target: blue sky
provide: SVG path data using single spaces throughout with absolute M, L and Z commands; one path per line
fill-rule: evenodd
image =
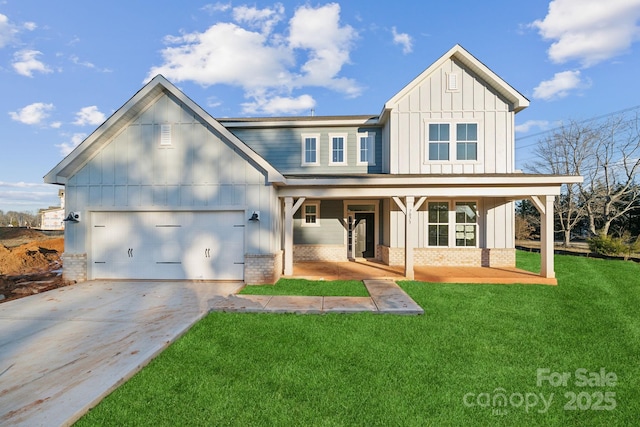
M 517 167 L 523 167 L 532 157 L 532 149 L 542 133 L 569 119 L 581 120 L 640 105 L 638 74 L 640 67 L 640 0 L 471 1 L 425 2 L 398 0 L 391 2 L 356 1 L 328 3 L 289 1 L 276 2 L 138 1 L 86 2 L 82 1 L 0 0 L 0 210 L 32 211 L 58 204 L 56 186 L 42 184 L 42 177 L 73 148 L 122 105 L 154 75 L 160 72 L 215 117 L 307 115 L 313 107 L 316 115 L 378 114 L 384 103 L 457 42 L 532 101 L 530 107 L 517 115 Z

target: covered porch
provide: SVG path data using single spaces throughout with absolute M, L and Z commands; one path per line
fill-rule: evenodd
M 284 206 L 283 249 L 283 271 L 285 276 L 307 277 L 328 275 L 331 264 L 338 269 L 334 276 L 344 278 L 356 273 L 362 266 L 358 263 L 330 263 L 313 267 L 308 263 L 294 262 L 293 253 L 294 215 L 307 199 L 334 199 L 345 200 L 385 198 L 397 206 L 403 218 L 403 235 L 402 249 L 403 265 L 393 267 L 380 263 L 369 273 L 377 269 L 379 275 L 372 277 L 385 277 L 381 274 L 397 275 L 410 280 L 422 280 L 432 282 L 497 283 L 533 283 L 556 284 L 553 259 L 554 223 L 554 199 L 561 194 L 561 186 L 566 183 L 578 182 L 583 178 L 575 176 L 515 174 L 439 175 L 368 175 L 287 177 L 286 182 L 278 191 Z M 491 264 L 475 267 L 416 265 L 416 254 L 420 207 L 429 200 L 437 200 L 444 198 L 497 198 L 508 201 L 530 199 L 541 214 L 541 270 L 539 275 L 521 271 L 510 267 L 497 267 Z M 321 267 L 321 274 L 307 274 L 305 267 L 311 273 Z M 479 249 L 492 249 L 492 246 L 479 245 Z M 513 243 L 505 248 L 516 247 Z M 514 241 L 513 235 L 506 238 Z

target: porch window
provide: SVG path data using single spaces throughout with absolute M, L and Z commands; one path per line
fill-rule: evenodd
M 358 135 L 358 156 L 357 165 L 375 165 L 375 132 L 359 132 Z
M 459 123 L 456 127 L 456 156 L 457 160 L 477 160 L 477 145 L 478 139 L 477 124 L 473 123 Z
M 346 135 L 330 135 L 330 139 L 329 162 L 330 165 L 347 165 L 346 152 L 346 142 L 347 138 Z
M 429 160 L 449 160 L 450 131 L 449 124 L 438 124 L 432 123 L 428 126 L 429 140 L 428 144 Z
M 449 224 L 449 206 L 448 202 L 428 202 L 428 246 L 448 246 Z
M 319 135 L 311 134 L 302 134 L 302 166 L 319 165 L 318 145 L 319 139 Z
M 461 247 L 475 247 L 477 239 L 477 206 L 476 202 L 456 202 L 456 223 L 455 227 L 456 233 L 456 246 Z
M 319 226 L 319 220 L 320 202 L 308 202 L 303 204 L 303 211 L 302 226 Z

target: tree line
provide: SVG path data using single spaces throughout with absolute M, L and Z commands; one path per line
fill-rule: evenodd
M 570 175 L 581 175 L 585 179 L 583 183 L 563 185 L 561 194 L 554 202 L 556 232 L 561 233 L 563 245 L 568 246 L 574 237 L 586 238 L 593 242 L 602 241 L 638 242 L 640 233 L 640 184 L 637 179 L 640 168 L 640 120 L 636 112 L 619 114 L 595 121 L 578 121 L 572 120 L 558 128 L 539 141 L 534 153 L 534 160 L 526 166 L 527 171 L 545 174 Z M 524 200 L 518 206 L 518 229 L 525 232 L 537 229 L 537 212 L 529 200 Z
M 40 226 L 41 219 L 39 215 L 28 212 L 24 212 L 8 211 L 6 213 L 2 210 L 0 210 L 0 226 L 5 227 L 9 226 L 16 227 L 32 227 L 36 228 Z

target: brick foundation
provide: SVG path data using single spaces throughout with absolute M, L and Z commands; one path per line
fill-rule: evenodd
M 275 254 L 258 255 L 256 254 L 245 254 L 244 275 L 244 280 L 247 285 L 268 284 L 273 284 L 278 281 L 282 274 L 283 266 L 283 252 L 280 251 Z
M 484 248 L 414 248 L 414 265 L 419 266 L 457 266 L 478 267 L 482 266 L 487 267 L 515 267 L 515 249 L 497 248 L 490 249 Z M 393 248 L 380 245 L 381 260 L 386 264 L 393 266 L 404 265 L 404 248 Z
M 66 252 L 62 254 L 63 266 L 63 280 L 68 281 L 82 282 L 87 280 L 87 254 L 74 254 Z
M 294 245 L 293 250 L 293 262 L 308 261 L 347 261 L 347 248 L 343 245 Z

